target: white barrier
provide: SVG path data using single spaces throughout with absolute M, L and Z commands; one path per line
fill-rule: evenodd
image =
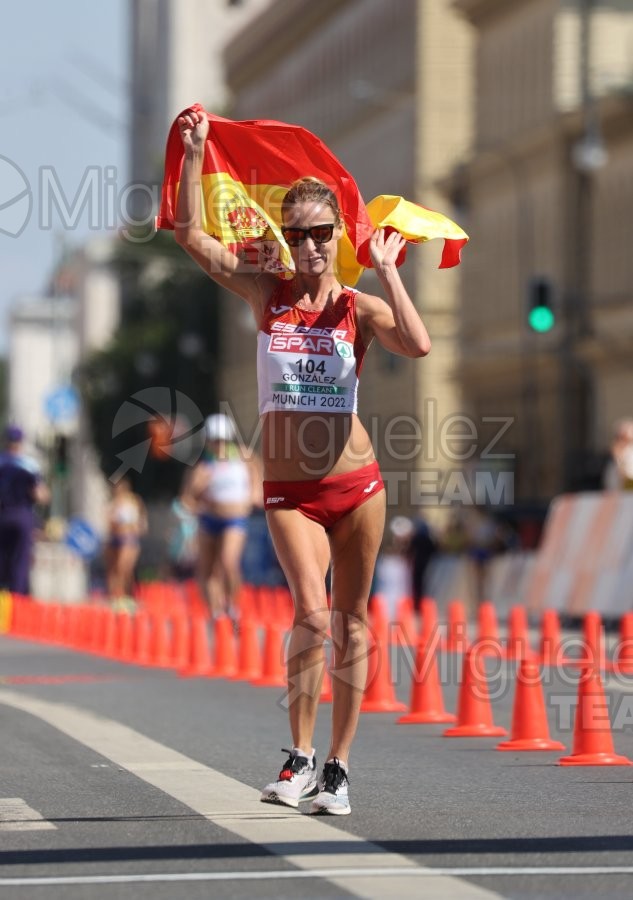
M 34 543 L 30 580 L 30 591 L 32 596 L 38 599 L 65 602 L 80 602 L 85 599 L 88 589 L 88 579 L 86 565 L 82 558 L 64 544 L 50 541 L 38 541 Z
M 580 616 L 591 609 L 610 616 L 618 616 L 633 609 L 633 493 L 613 491 L 563 495 L 553 501 L 548 512 L 540 548 L 525 587 L 524 600 L 530 611 L 536 612 L 552 607 L 573 616 Z
M 430 562 L 425 581 L 426 593 L 436 600 L 440 616 L 445 618 L 448 602 L 458 599 L 464 603 L 470 616 L 474 616 L 479 600 L 491 600 L 494 604 L 500 619 L 505 619 L 512 606 L 523 602 L 526 582 L 535 559 L 535 553 L 526 551 L 498 554 L 486 562 L 482 596 L 478 598 L 478 579 L 475 563 L 467 554 L 437 554 Z M 410 594 L 411 587 L 410 564 L 401 556 L 385 554 L 378 560 L 376 588 L 385 599 L 390 617 L 394 617 L 398 602 L 402 597 Z

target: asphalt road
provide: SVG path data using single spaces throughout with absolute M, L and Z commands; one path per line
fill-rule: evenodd
M 129 665 L 48 645 L 0 637 L 0 897 L 4 900 L 67 900 L 242 898 L 418 897 L 433 898 L 584 898 L 633 896 L 633 767 L 563 767 L 555 765 L 562 752 L 498 752 L 495 738 L 445 738 L 441 725 L 399 726 L 394 713 L 363 714 L 350 766 L 352 816 L 323 819 L 259 803 L 258 790 L 277 773 L 284 758 L 279 748 L 290 746 L 281 691 L 222 679 L 183 678 L 173 671 Z M 550 732 L 571 750 L 576 674 L 548 671 L 544 679 Z M 615 749 L 633 760 L 633 678 L 607 681 Z M 502 662 L 489 674 L 495 723 L 510 728 L 514 688 L 514 663 Z M 405 652 L 394 650 L 392 665 L 398 698 L 409 701 L 411 667 Z M 456 710 L 459 665 L 447 657 L 443 669 L 445 707 Z M 327 750 L 329 705 L 321 706 L 316 738 L 318 757 Z

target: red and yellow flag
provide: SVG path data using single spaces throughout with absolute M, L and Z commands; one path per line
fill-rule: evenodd
M 203 228 L 229 249 L 255 264 L 282 277 L 292 277 L 293 267 L 290 253 L 281 234 L 281 202 L 291 183 L 307 175 L 317 177 L 326 183 L 337 195 L 346 231 L 339 244 L 338 277 L 345 284 L 354 286 L 365 267 L 370 267 L 369 240 L 376 227 L 398 230 L 407 241 L 418 243 L 435 238 L 445 239 L 440 269 L 459 264 L 461 249 L 469 238 L 461 228 L 445 216 L 396 196 L 379 195 L 366 206 L 354 180 L 320 139 L 304 128 L 270 120 L 234 121 L 207 113 L 211 125 L 205 147 L 201 184 L 203 199 Z M 157 228 L 174 229 L 177 194 L 184 152 L 176 120 L 169 131 L 160 209 L 157 219 Z M 190 109 L 205 112 L 200 103 Z

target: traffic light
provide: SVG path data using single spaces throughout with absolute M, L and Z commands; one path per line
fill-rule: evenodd
M 54 471 L 57 476 L 64 477 L 68 474 L 69 464 L 69 450 L 68 439 L 65 435 L 57 434 L 54 440 Z
M 552 285 L 549 279 L 540 277 L 532 280 L 529 285 L 527 319 L 529 327 L 532 331 L 541 334 L 551 331 L 556 321 L 552 295 L 553 294 Z

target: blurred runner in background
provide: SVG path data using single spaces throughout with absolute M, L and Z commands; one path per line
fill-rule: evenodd
M 208 417 L 205 424 L 206 440 L 203 458 L 193 469 L 183 485 L 180 501 L 183 508 L 194 513 L 198 516 L 198 561 L 197 572 L 201 588 L 213 616 L 226 615 L 237 616 L 237 599 L 241 582 L 241 560 L 246 538 L 248 518 L 255 503 L 261 506 L 261 475 L 256 457 L 252 456 L 247 460 L 237 438 L 234 424 L 228 416 L 218 413 Z
M 107 512 L 107 536 L 105 549 L 106 587 L 110 600 L 119 601 L 132 598 L 135 569 L 140 553 L 142 536 L 147 532 L 147 515 L 145 506 L 141 498 L 133 492 L 129 478 L 123 477 L 112 488 L 112 497 Z

